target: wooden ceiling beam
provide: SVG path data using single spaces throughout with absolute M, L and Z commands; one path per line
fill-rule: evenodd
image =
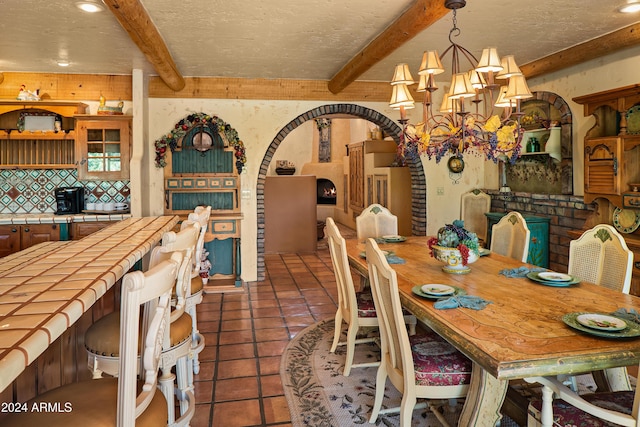
M 361 51 L 352 58 L 328 83 L 329 90 L 334 94 L 338 94 L 374 65 L 421 32 L 447 14 L 450 10 L 444 7 L 444 0 L 416 0 L 405 12 Z
M 119 22 L 155 69 L 159 76 L 170 89 L 178 91 L 184 88 L 185 82 L 184 78 L 178 70 L 176 65 L 161 35 L 140 0 L 103 0 L 105 4 L 111 11 Z
M 636 23 L 621 29 L 597 38 L 563 50 L 542 58 L 523 65 L 520 68 L 526 78 L 530 78 L 549 73 L 610 54 L 616 51 L 640 44 L 640 23 Z

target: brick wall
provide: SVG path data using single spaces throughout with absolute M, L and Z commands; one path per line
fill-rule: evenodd
M 582 196 L 538 194 L 520 192 L 502 193 L 496 190 L 483 190 L 492 196 L 491 212 L 500 212 L 517 211 L 524 215 L 532 215 L 550 218 L 549 234 L 549 269 L 561 272 L 566 272 L 568 267 L 569 243 L 573 238 L 567 233 L 573 230 L 582 232 L 586 218 L 595 210 L 595 204 L 585 204 Z

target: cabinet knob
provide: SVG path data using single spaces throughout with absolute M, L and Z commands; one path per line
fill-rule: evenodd
M 29 232 L 30 230 L 28 227 L 24 229 L 25 232 Z
M 13 232 L 17 232 L 17 227 L 16 229 L 15 227 L 10 230 Z

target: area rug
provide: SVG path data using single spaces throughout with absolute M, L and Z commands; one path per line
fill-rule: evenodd
M 325 320 L 310 326 L 296 335 L 285 350 L 281 362 L 280 373 L 291 415 L 291 422 L 294 427 L 306 426 L 321 427 L 339 427 L 357 425 L 368 425 L 375 394 L 375 383 L 376 367 L 352 368 L 350 375 L 346 377 L 342 375 L 346 351 L 346 346 L 339 346 L 334 354 L 329 352 L 333 336 L 334 320 Z M 354 364 L 379 360 L 380 348 L 375 344 L 356 344 Z M 428 409 L 418 409 L 413 412 L 412 426 L 442 426 Z M 387 381 L 383 408 L 400 406 L 401 394 Z M 379 415 L 376 425 L 383 426 L 399 426 L 399 413 Z M 456 425 L 461 408 L 461 402 L 454 407 L 445 411 L 446 419 L 452 426 Z

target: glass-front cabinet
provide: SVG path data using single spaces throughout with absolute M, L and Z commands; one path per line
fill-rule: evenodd
M 129 165 L 131 130 L 131 116 L 76 116 L 76 133 L 77 143 L 78 179 L 83 180 L 122 180 L 129 179 Z

